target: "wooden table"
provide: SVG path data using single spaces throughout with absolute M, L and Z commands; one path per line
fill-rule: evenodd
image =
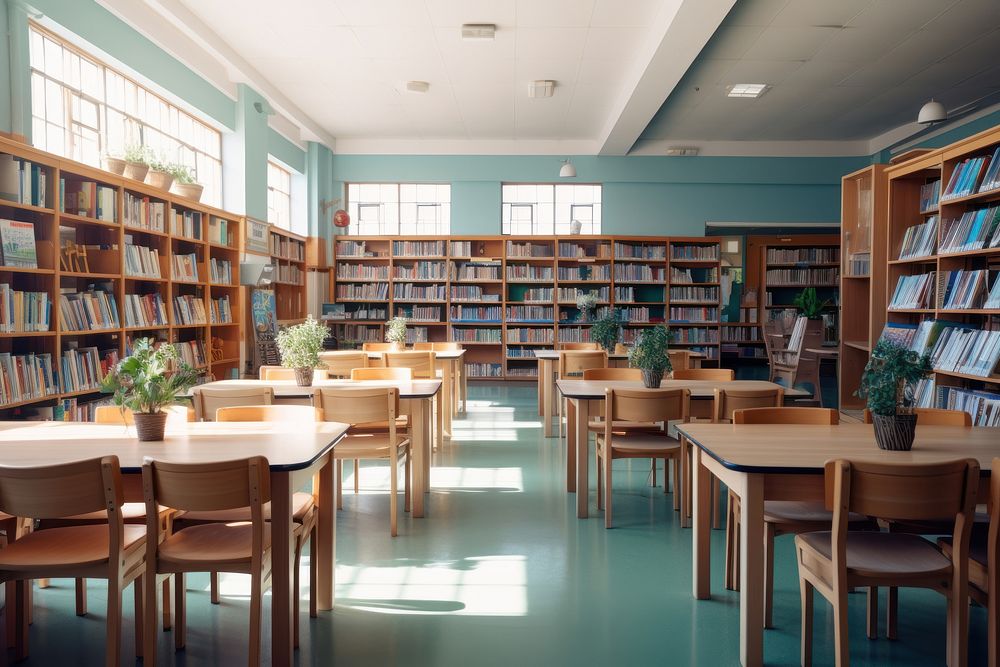
M 533 351 L 538 363 L 538 375 L 537 379 L 538 393 L 538 412 L 543 421 L 543 432 L 545 437 L 553 437 L 552 417 L 554 412 L 553 407 L 558 397 L 555 393 L 554 378 L 557 373 L 560 350 L 544 349 Z M 610 367 L 628 367 L 628 354 L 610 353 L 608 357 Z M 701 367 L 701 360 L 705 357 L 704 353 L 692 351 L 689 357 L 694 368 Z
M 295 403 L 311 405 L 314 387 L 393 387 L 398 388 L 402 412 L 409 415 L 412 421 L 412 445 L 413 459 L 411 468 L 412 484 L 412 516 L 418 518 L 423 517 L 425 513 L 424 493 L 429 492 L 431 449 L 431 426 L 433 398 L 441 389 L 444 383 L 440 380 L 387 381 L 315 380 L 312 387 L 299 387 L 294 381 L 226 380 L 208 383 L 201 386 L 216 387 L 270 387 L 274 390 L 276 402 Z
M 918 426 L 915 443 L 911 452 L 890 452 L 877 449 L 872 426 L 863 424 L 842 424 L 834 426 L 788 425 L 744 425 L 694 423 L 678 425 L 678 429 L 694 446 L 694 472 L 693 595 L 698 599 L 710 598 L 710 521 L 712 512 L 710 500 L 711 476 L 716 476 L 734 493 L 740 497 L 740 658 L 744 667 L 763 665 L 764 563 L 762 549 L 764 524 L 763 511 L 765 500 L 824 500 L 823 467 L 826 461 L 837 458 L 898 463 L 936 462 L 968 457 L 978 459 L 983 475 L 978 501 L 986 503 L 992 459 L 1000 454 L 1000 429 L 938 426 Z
M 587 519 L 589 504 L 589 436 L 588 423 L 592 415 L 591 402 L 604 401 L 606 388 L 638 389 L 643 387 L 642 382 L 564 380 L 557 380 L 557 386 L 560 393 L 568 399 L 567 418 L 567 491 L 577 493 L 577 517 Z M 738 389 L 761 389 L 774 388 L 779 385 L 764 381 L 733 381 L 725 382 L 701 380 L 665 380 L 661 384 L 661 388 L 686 388 L 690 390 L 692 401 L 714 400 L 714 390 L 719 387 Z M 803 390 L 786 390 L 786 396 L 808 395 Z
M 467 411 L 467 380 L 463 365 L 465 349 L 451 350 L 434 351 L 436 361 L 444 382 L 442 389 L 442 401 L 452 409 L 442 411 L 443 437 L 451 437 L 453 416 Z M 381 360 L 385 352 L 375 351 L 366 352 L 370 360 Z
M 293 549 L 292 492 L 308 485 L 315 473 L 319 473 L 319 485 L 314 491 L 318 507 L 318 539 L 312 557 L 318 558 L 318 586 L 310 595 L 316 595 L 319 609 L 332 609 L 334 601 L 335 536 L 334 473 L 332 451 L 347 429 L 347 425 L 333 422 L 307 423 L 168 423 L 165 441 L 138 443 L 134 427 L 73 422 L 0 422 L 0 466 L 43 466 L 111 455 L 118 456 L 122 468 L 126 501 L 142 503 L 141 468 L 144 457 L 180 463 L 202 463 L 258 456 L 265 456 L 270 463 L 272 578 L 272 664 L 280 667 L 293 664 Z
M 821 363 L 824 359 L 835 361 L 839 358 L 839 348 L 830 346 L 825 346 L 817 348 L 805 348 L 804 351 L 815 355 Z M 834 364 L 835 378 L 839 392 L 839 364 Z M 823 405 L 823 396 L 821 390 L 817 390 L 816 393 L 819 399 L 821 407 Z

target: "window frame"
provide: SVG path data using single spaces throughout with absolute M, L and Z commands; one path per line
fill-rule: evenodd
M 573 201 L 561 203 L 569 206 L 570 222 L 574 219 L 572 215 L 574 209 L 578 207 L 587 208 L 591 210 L 590 224 L 592 228 L 595 223 L 595 207 L 600 213 L 596 224 L 600 225 L 600 229 L 594 229 L 590 232 L 580 232 L 586 235 L 601 235 L 603 228 L 603 182 L 569 183 L 548 181 L 541 182 L 503 181 L 500 185 L 500 236 L 561 236 L 571 232 L 557 230 L 557 225 L 562 223 L 557 221 L 557 209 L 561 202 L 557 194 L 559 187 L 577 187 L 582 186 L 599 188 L 600 200 L 584 204 L 577 203 Z M 510 186 L 552 186 L 552 196 L 551 201 L 540 201 L 537 196 L 535 202 L 509 201 L 504 200 L 504 188 Z M 514 233 L 510 228 L 513 224 L 513 216 L 507 221 L 509 229 L 505 230 L 504 207 L 510 207 L 512 213 L 515 207 L 527 207 L 531 209 L 531 231 L 527 233 Z M 538 229 L 539 225 L 546 224 L 540 217 L 538 209 L 540 204 L 551 205 L 552 210 L 551 231 L 542 233 Z
M 269 155 L 267 162 L 267 193 L 268 223 L 284 230 L 291 231 L 292 223 L 292 171 L 281 164 Z M 273 184 L 271 179 L 272 169 L 280 173 L 283 179 L 287 184 L 287 190 L 281 190 L 277 185 Z M 272 204 L 272 200 L 279 196 L 284 202 L 283 211 L 276 211 Z M 283 212 L 285 217 L 283 225 L 280 219 L 272 219 L 272 211 L 279 213 Z
M 349 212 L 357 206 L 357 215 L 352 214 L 347 234 L 358 236 L 425 236 L 430 237 L 449 236 L 451 232 L 452 183 L 443 181 L 349 181 L 344 184 L 344 208 Z M 361 210 L 371 208 L 378 208 L 378 233 L 361 233 Z M 419 191 L 422 186 L 447 187 L 447 201 L 420 201 Z M 351 198 L 351 187 L 361 188 L 365 186 L 376 186 L 380 188 L 380 196 L 377 202 L 363 199 L 356 201 Z M 421 221 L 421 212 L 429 208 L 437 209 L 439 218 L 435 224 Z M 395 199 L 390 201 L 382 197 L 381 190 L 386 187 L 395 188 Z M 404 201 L 403 188 L 411 186 L 414 190 L 414 198 L 418 201 Z M 403 212 L 404 206 L 413 208 L 413 222 L 403 220 Z M 420 228 L 426 224 L 433 224 L 436 228 L 432 231 L 425 231 Z M 395 215 L 387 214 L 386 206 L 395 207 Z M 405 227 L 411 227 L 415 230 L 407 234 L 400 231 Z M 395 229 L 390 229 L 389 225 L 394 225 Z

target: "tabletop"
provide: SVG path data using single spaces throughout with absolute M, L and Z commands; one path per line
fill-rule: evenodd
M 713 398 L 715 388 L 750 389 L 772 389 L 778 385 L 766 381 L 752 380 L 719 381 L 703 380 L 678 380 L 664 379 L 660 386 L 665 389 L 688 388 L 694 398 Z M 621 389 L 636 389 L 645 388 L 641 381 L 558 380 L 557 385 L 564 396 L 571 399 L 604 400 L 606 388 Z M 785 395 L 793 397 L 809 395 L 803 390 L 785 388 Z
M 840 424 L 835 426 L 803 425 L 743 425 L 700 423 L 681 423 L 676 427 L 693 443 L 725 467 L 739 472 L 762 473 L 822 474 L 825 462 L 834 458 L 895 463 L 926 463 L 968 458 L 977 459 L 982 471 L 990 471 L 993 457 L 1000 456 L 1000 428 L 945 426 L 917 426 L 914 447 L 908 452 L 882 450 L 877 447 L 872 424 Z
M 156 442 L 138 442 L 134 426 L 111 425 L 82 422 L 0 422 L 0 466 L 42 466 L 113 455 L 118 456 L 123 472 L 140 473 L 144 457 L 180 463 L 202 463 L 260 456 L 266 457 L 272 471 L 289 471 L 307 468 L 324 455 L 343 437 L 349 425 L 336 422 L 210 422 L 168 423 L 164 440 Z
M 452 360 L 461 359 L 467 350 L 461 349 L 459 350 L 434 350 L 436 360 Z M 383 351 L 367 351 L 368 359 L 380 359 L 384 353 Z M 400 350 L 406 352 L 416 351 L 414 349 Z M 416 350 L 417 351 L 430 351 L 428 350 Z
M 543 350 L 534 350 L 534 354 L 537 359 L 548 360 L 558 360 L 560 353 L 568 350 L 561 350 L 545 349 Z M 607 357 L 611 360 L 624 360 L 628 358 L 628 354 L 609 353 Z M 700 359 L 705 357 L 704 353 L 695 351 L 690 351 L 690 358 L 695 359 Z
M 312 396 L 314 388 L 393 387 L 398 389 L 400 399 L 414 399 L 429 398 L 438 393 L 442 384 L 441 380 L 390 381 L 382 380 L 358 381 L 338 379 L 314 380 L 312 387 L 300 387 L 292 380 L 268 380 L 246 379 L 244 380 L 225 380 L 210 382 L 199 386 L 210 387 L 232 387 L 237 388 L 272 387 L 276 398 L 303 398 Z
M 820 348 L 805 348 L 805 351 L 813 354 L 822 355 L 833 357 L 835 356 L 839 356 L 839 349 L 834 347 L 824 347 Z

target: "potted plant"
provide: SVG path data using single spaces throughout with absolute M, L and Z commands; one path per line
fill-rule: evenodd
M 103 163 L 104 169 L 119 176 L 124 175 L 128 164 L 124 156 L 124 151 L 109 151 L 103 158 Z
M 637 338 L 635 343 L 629 352 L 629 362 L 632 367 L 638 368 L 642 371 L 644 387 L 658 389 L 665 373 L 670 372 L 672 368 L 668 354 L 668 346 L 674 335 L 664 323 L 643 329 Z
M 620 338 L 620 312 L 616 309 L 610 310 L 592 324 L 590 330 L 590 340 L 598 344 L 608 352 L 611 353 L 615 350 Z
M 877 445 L 883 450 L 909 451 L 913 445 L 917 416 L 913 413 L 914 389 L 918 381 L 928 376 L 933 371 L 928 354 L 921 355 L 894 341 L 883 339 L 877 342 L 862 375 L 860 386 L 855 395 L 866 399 L 867 406 L 872 415 Z
M 148 162 L 149 170 L 146 176 L 145 182 L 153 187 L 167 191 L 170 189 L 174 178 L 171 172 L 171 165 L 161 158 L 157 157 Z
M 283 367 L 294 369 L 297 386 L 311 386 L 313 379 L 313 370 L 322 365 L 319 358 L 319 354 L 323 349 L 323 342 L 329 334 L 327 327 L 314 319 L 310 314 L 303 323 L 284 328 L 276 335 L 276 342 L 281 358 Z
M 576 305 L 579 310 L 578 321 L 587 321 L 591 319 L 593 311 L 599 300 L 598 294 L 594 291 L 577 291 Z
M 173 177 L 173 192 L 178 195 L 195 201 L 199 201 L 203 192 L 203 186 L 195 181 L 193 173 L 190 167 L 179 163 L 170 165 L 170 172 Z
M 823 310 L 831 304 L 830 300 L 819 301 L 815 287 L 806 287 L 793 299 L 793 303 L 801 314 L 810 320 L 818 320 L 822 318 Z
M 123 175 L 129 178 L 143 182 L 149 170 L 149 164 L 153 158 L 150 149 L 140 144 L 131 144 L 126 146 L 122 156 L 126 162 L 126 166 Z
M 140 338 L 134 342 L 132 354 L 113 367 L 102 381 L 101 391 L 113 394 L 113 404 L 132 411 L 139 441 L 158 441 L 163 440 L 167 414 L 163 408 L 177 403 L 180 396 L 196 384 L 198 380 L 198 372 L 187 364 L 179 360 L 175 348 L 169 344 L 157 345 L 152 338 Z
M 385 340 L 393 345 L 395 350 L 402 350 L 406 342 L 407 326 L 407 318 L 401 316 L 397 316 L 386 322 L 386 327 Z

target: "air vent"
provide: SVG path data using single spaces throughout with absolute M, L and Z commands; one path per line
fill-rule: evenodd
M 462 24 L 462 39 L 467 40 L 495 40 L 496 24 Z
M 552 97 L 554 93 L 554 89 L 556 85 L 556 81 L 552 80 L 535 80 L 529 84 L 529 89 L 528 93 L 530 98 L 545 98 Z

